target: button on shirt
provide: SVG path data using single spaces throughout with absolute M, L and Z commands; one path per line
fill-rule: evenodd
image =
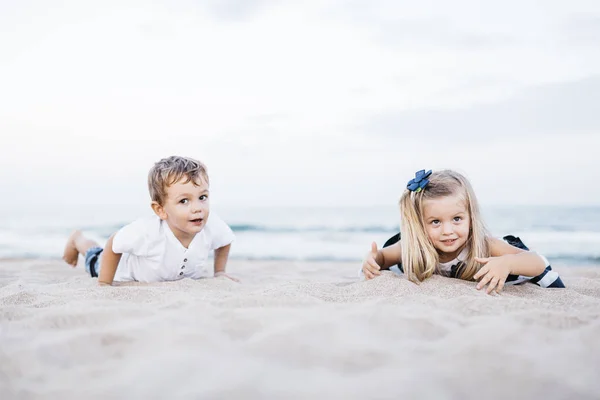
M 155 215 L 137 220 L 119 230 L 113 240 L 113 252 L 122 254 L 115 276 L 114 281 L 130 281 L 149 282 L 170 281 L 185 278 L 197 279 L 210 276 L 208 257 L 210 252 L 231 243 L 235 237 L 228 225 L 215 214 L 211 212 L 205 226 L 202 231 L 196 234 L 187 249 L 182 245 L 172 232 L 167 223 Z

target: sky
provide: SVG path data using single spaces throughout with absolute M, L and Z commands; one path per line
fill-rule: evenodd
M 525 204 L 600 205 L 600 3 L 596 0 L 545 1 L 521 0 L 491 1 L 278 1 L 260 0 L 196 1 L 0 1 L 0 183 L 3 188 L 0 205 L 46 207 L 54 205 L 147 203 L 146 173 L 157 159 L 175 154 L 198 158 L 208 166 L 213 202 L 229 206 L 343 206 L 396 204 L 409 179 L 420 169 L 454 169 L 468 176 L 483 204 Z

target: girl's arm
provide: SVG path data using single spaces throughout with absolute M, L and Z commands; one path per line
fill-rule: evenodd
M 490 238 L 490 250 L 491 256 L 483 258 L 475 258 L 475 260 L 483 265 L 473 277 L 475 280 L 479 280 L 477 287 L 478 291 L 488 285 L 486 291 L 489 295 L 494 289 L 498 294 L 502 289 L 509 274 L 533 277 L 541 274 L 546 268 L 546 262 L 541 256 L 534 252 L 526 251 L 515 247 L 496 238 Z
M 103 250 L 101 261 L 101 268 L 98 279 L 98 283 L 101 285 L 112 285 L 116 271 L 120 260 L 122 255 L 121 253 L 115 253 L 112 248 L 113 243 L 113 239 L 115 235 L 114 233 L 108 240 Z
M 503 261 L 507 263 L 510 269 L 509 273 L 515 275 L 520 275 L 534 277 L 543 273 L 546 267 L 546 262 L 541 256 L 534 252 L 522 250 L 496 238 L 491 238 L 490 243 L 491 257 L 501 257 Z
M 377 250 L 377 246 L 374 241 L 372 244 L 371 251 L 366 256 L 363 262 L 362 271 L 366 279 L 371 279 L 379 275 L 381 269 L 387 270 L 392 266 L 401 262 L 401 250 L 400 241 L 390 246 Z
M 401 262 L 401 244 L 399 240 L 398 242 L 390 246 L 381 249 L 377 252 L 376 261 L 381 268 L 387 270 L 392 266 L 396 265 Z

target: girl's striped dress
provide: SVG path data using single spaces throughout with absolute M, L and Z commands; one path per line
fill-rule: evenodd
M 546 263 L 546 269 L 542 274 L 532 277 L 520 275 L 509 275 L 506 280 L 505 285 L 515 285 L 522 284 L 527 282 L 535 284 L 544 288 L 566 288 L 557 272 L 553 271 L 548 261 L 544 256 L 540 255 Z M 448 277 L 457 278 L 460 267 L 465 258 L 468 253 L 468 249 L 466 247 L 455 259 L 448 262 L 438 264 L 438 273 Z M 517 237 L 509 235 L 502 238 L 509 244 L 518 248 L 529 251 L 529 248 Z M 383 247 L 387 247 L 396 243 L 400 240 L 400 232 L 392 237 L 385 243 Z M 404 272 L 400 262 L 397 266 L 400 272 Z

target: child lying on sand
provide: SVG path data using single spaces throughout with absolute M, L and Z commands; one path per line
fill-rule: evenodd
M 214 277 L 224 276 L 237 282 L 225 272 L 231 244 L 234 239 L 234 235 L 229 226 L 214 213 L 210 213 L 209 202 L 209 179 L 204 165 L 200 162 L 190 158 L 171 156 L 156 163 L 149 172 L 148 182 L 154 216 L 140 219 L 122 228 L 109 238 L 104 249 L 78 231 L 73 232 L 66 245 L 63 258 L 69 265 L 76 266 L 79 254 L 84 255 L 86 271 L 93 277 L 97 277 L 100 284 L 111 285 L 113 281 L 134 281 L 147 282 L 170 281 L 185 278 L 197 279 L 208 276 L 207 268 L 209 252 L 214 250 Z
M 565 287 L 559 275 L 552 269 L 545 257 L 529 250 L 519 239 L 512 236 L 505 237 L 506 242 L 490 236 L 482 220 L 475 194 L 468 180 L 456 171 L 447 170 L 434 172 L 421 170 L 409 181 L 400 201 L 401 215 L 401 238 L 397 235 L 386 243 L 383 249 L 379 250 L 374 242 L 363 263 L 362 272 L 368 280 L 380 275 L 380 269 L 387 269 L 396 264 L 410 281 L 419 282 L 435 274 L 468 280 L 478 280 L 477 289 L 486 288 L 487 293 L 500 292 L 505 284 L 534 283 L 542 287 Z

